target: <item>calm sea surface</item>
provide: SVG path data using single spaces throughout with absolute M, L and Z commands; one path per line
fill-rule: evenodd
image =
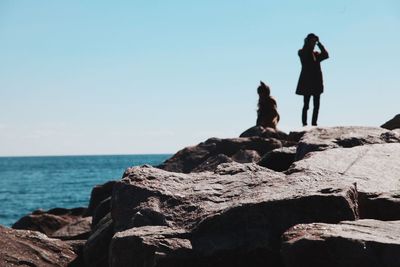
M 57 207 L 73 208 L 74 207 L 87 206 L 93 186 L 112 180 L 120 179 L 124 171 L 127 167 L 145 164 L 156 165 L 160 164 L 172 155 L 111 155 L 109 156 L 65 156 L 43 157 L 0 157 L 0 224 L 10 226 L 17 220 L 24 215 L 36 209 L 40 208 L 45 210 Z

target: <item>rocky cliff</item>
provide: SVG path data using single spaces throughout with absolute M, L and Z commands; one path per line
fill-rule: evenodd
M 93 189 L 88 209 L 37 212 L 21 219 L 13 227 L 26 230 L 3 229 L 0 233 L 13 242 L 19 242 L 16 238 L 31 238 L 48 245 L 41 248 L 55 252 L 54 259 L 48 260 L 50 266 L 152 266 L 156 267 L 183 266 L 364 266 L 400 266 L 400 131 L 371 127 L 347 127 L 315 128 L 302 132 L 285 133 L 260 127 L 253 127 L 243 133 L 241 137 L 227 139 L 211 138 L 196 146 L 184 148 L 158 167 L 142 166 L 127 168 L 122 179 L 97 186 Z M 5 251 L 4 246 L 0 250 L 0 265 L 11 262 L 25 262 L 30 266 L 46 266 L 34 261 L 35 251 L 24 252 L 24 257 Z M 41 231 L 40 238 L 32 237 L 33 230 Z M 47 238 L 44 234 L 56 239 Z

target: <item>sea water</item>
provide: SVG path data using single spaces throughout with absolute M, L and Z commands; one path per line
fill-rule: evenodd
M 37 209 L 47 210 L 55 207 L 70 208 L 87 206 L 89 201 L 91 191 L 94 186 L 110 180 L 117 180 L 121 178 L 124 171 L 127 167 L 148 164 L 155 166 L 159 164 L 171 156 L 165 154 L 161 155 L 118 155 L 96 156 L 62 156 L 40 157 L 0 157 L 0 225 L 10 226 L 21 217 Z

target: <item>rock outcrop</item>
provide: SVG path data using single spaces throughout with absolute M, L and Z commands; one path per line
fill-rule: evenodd
M 397 114 L 396 116 L 382 125 L 380 126 L 383 128 L 391 130 L 398 129 L 400 129 L 400 114 Z
M 370 144 L 396 143 L 400 142 L 400 134 L 389 130 L 373 127 L 333 127 L 329 128 L 315 128 L 305 133 L 298 143 L 297 148 L 296 160 L 300 160 L 304 158 L 307 153 L 314 151 L 321 151 L 334 148 L 345 147 L 345 148 Z
M 47 236 L 37 231 L 23 230 L 18 230 L 7 228 L 0 226 L 0 266 L 66 266 L 72 262 L 73 262 L 76 257 L 72 247 L 60 240 L 48 238 Z
M 383 220 L 400 220 L 400 208 L 399 204 L 400 186 L 400 143 L 393 143 L 389 144 L 381 144 L 367 145 L 349 148 L 339 148 L 328 150 L 321 152 L 314 152 L 309 154 L 303 160 L 295 162 L 291 167 L 288 172 L 293 173 L 297 172 L 306 174 L 315 173 L 319 174 L 324 173 L 337 173 L 340 177 L 340 181 L 348 181 L 356 184 L 360 197 L 359 207 L 361 218 L 371 218 Z
M 297 225 L 283 234 L 282 257 L 286 267 L 323 267 L 350 266 L 377 267 L 379 266 L 392 267 L 400 266 L 400 221 L 391 221 L 359 220 L 357 221 L 345 221 L 338 224 L 326 224 L 322 223 L 304 224 Z
M 252 151 L 253 155 L 257 153 L 260 157 L 271 150 L 285 146 L 290 146 L 292 142 L 285 140 L 281 140 L 274 138 L 267 138 L 255 136 L 256 137 L 245 137 L 224 139 L 212 138 L 195 146 L 185 148 L 179 151 L 169 159 L 157 167 L 172 172 L 176 172 L 189 173 L 194 171 L 199 172 L 209 170 L 213 170 L 219 165 L 214 162 L 221 163 L 238 160 L 241 163 L 254 161 L 254 156 L 248 157 L 248 159 L 244 161 L 245 157 L 238 155 L 242 151 Z M 205 164 L 208 162 L 212 162 L 214 164 Z M 211 166 L 215 168 L 210 168 Z
M 13 229 L 27 230 L 31 230 L 38 231 L 47 235 L 48 236 L 52 236 L 53 233 L 62 228 L 70 224 L 74 224 L 82 218 L 86 212 L 86 208 L 80 208 L 69 209 L 61 208 L 55 208 L 47 211 L 39 210 L 33 211 L 32 213 L 25 216 L 20 219 L 15 223 L 12 226 Z
M 400 185 L 400 132 L 371 127 L 345 127 L 315 128 L 302 132 L 293 132 L 288 135 L 269 129 L 253 127 L 237 138 L 222 139 L 212 138 L 196 146 L 184 148 L 157 168 L 145 165 L 127 168 L 121 180 L 108 182 L 93 189 L 88 210 L 71 219 L 52 224 L 41 218 L 58 216 L 63 219 L 62 212 L 35 213 L 16 223 L 64 240 L 57 240 L 83 257 L 75 258 L 74 263 L 83 266 L 138 266 L 159 267 L 266 266 L 286 267 L 299 266 L 399 266 Z
M 301 180 L 298 175 L 289 179 L 284 175 L 253 164 L 221 164 L 214 173 L 208 172 L 188 174 L 173 173 L 150 167 L 142 167 L 132 168 L 125 178 L 115 184 L 112 199 L 112 219 L 116 233 L 112 240 L 110 260 L 113 266 L 141 266 L 147 262 L 154 262 L 154 266 L 163 266 L 165 260 L 171 266 L 183 266 L 186 262 L 196 266 L 197 259 L 205 260 L 204 265 L 198 266 L 219 266 L 226 263 L 241 266 L 237 260 L 232 261 L 231 256 L 239 255 L 242 260 L 252 255 L 265 255 L 263 259 L 247 260 L 247 266 L 258 266 L 260 260 L 264 264 L 279 264 L 279 255 L 280 237 L 284 231 L 295 224 L 314 221 L 335 223 L 348 219 L 353 220 L 358 218 L 358 212 L 356 202 L 357 194 L 352 183 L 339 183 L 332 189 L 332 184 L 322 178 L 313 182 Z M 127 256 L 120 249 L 130 243 L 138 257 Z M 326 191 L 327 186 L 333 190 Z

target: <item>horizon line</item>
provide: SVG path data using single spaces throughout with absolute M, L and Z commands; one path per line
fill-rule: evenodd
M 37 157 L 71 157 L 82 156 L 86 156 L 90 157 L 90 156 L 94 157 L 101 156 L 137 156 L 142 155 L 140 156 L 163 155 L 172 155 L 176 153 L 177 152 L 173 153 L 145 153 L 125 154 L 69 154 L 51 155 L 0 155 L 0 158 L 18 158 Z

